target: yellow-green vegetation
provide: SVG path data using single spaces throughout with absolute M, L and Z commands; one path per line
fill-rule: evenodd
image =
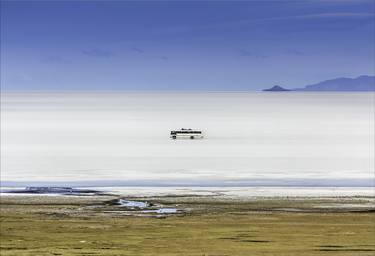
M 312 211 L 317 203 L 328 202 L 320 200 L 262 199 L 237 202 L 204 199 L 164 198 L 164 203 L 177 203 L 189 212 L 163 218 L 116 215 L 107 210 L 114 206 L 109 205 L 102 207 L 103 202 L 114 198 L 97 199 L 50 197 L 34 199 L 19 197 L 1 199 L 1 255 L 119 255 L 213 255 L 248 255 L 252 256 L 263 255 L 344 255 L 375 255 L 375 213 L 370 211 L 357 212 L 341 211 Z M 282 211 L 286 206 L 295 211 Z M 296 211 L 297 207 L 303 211 Z

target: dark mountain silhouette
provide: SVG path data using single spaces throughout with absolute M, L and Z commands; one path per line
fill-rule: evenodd
M 293 91 L 375 91 L 375 76 L 370 76 L 364 75 L 356 78 L 338 78 L 324 81 L 314 84 L 305 86 L 304 88 L 293 89 Z
M 264 89 L 263 91 L 279 92 L 287 91 L 291 91 L 288 89 L 286 89 L 280 86 L 276 85 L 268 89 Z
M 272 91 L 276 92 L 291 91 L 375 91 L 375 76 L 364 75 L 354 78 L 339 78 L 327 80 L 314 84 L 308 85 L 302 88 L 286 89 L 282 87 L 277 85 L 271 88 L 262 90 L 264 91 Z

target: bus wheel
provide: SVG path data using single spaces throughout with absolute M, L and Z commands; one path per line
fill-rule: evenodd
M 190 139 L 194 139 L 194 136 L 190 136 Z

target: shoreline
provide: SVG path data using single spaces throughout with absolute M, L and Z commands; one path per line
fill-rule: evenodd
M 78 194 L 85 195 L 87 191 L 91 190 L 98 194 L 102 193 L 104 194 L 108 193 L 126 197 L 159 196 L 177 196 L 181 195 L 202 196 L 217 196 L 237 198 L 245 198 L 292 197 L 321 198 L 328 197 L 375 197 L 375 187 L 319 187 L 301 186 L 297 187 L 293 186 L 271 186 L 225 187 L 185 186 L 104 186 L 76 186 L 70 188 L 73 190 L 77 190 Z M 27 196 L 30 195 L 45 195 L 52 196 L 56 194 L 52 193 L 27 193 L 24 186 L 10 187 L 0 187 L 0 195 L 5 196 L 18 194 Z M 63 193 L 58 193 L 55 195 L 59 195 Z M 61 188 L 59 186 L 53 188 Z
M 322 213 L 329 212 L 375 212 L 375 196 L 271 196 L 230 196 L 226 195 L 221 191 L 216 191 L 212 194 L 195 194 L 191 193 L 169 194 L 142 194 L 134 195 L 119 194 L 114 192 L 110 193 L 108 192 L 96 195 L 42 194 L 4 194 L 0 194 L 0 205 L 3 207 L 9 205 L 43 206 L 58 205 L 81 205 L 86 212 L 91 214 L 93 209 L 96 213 L 101 212 L 109 212 L 113 211 L 117 213 L 125 212 L 130 209 L 137 213 L 137 210 L 158 210 L 154 207 L 136 207 L 127 208 L 121 207 L 121 201 L 127 202 L 131 202 L 131 205 L 142 205 L 159 206 L 159 208 L 176 208 L 181 213 L 192 213 L 209 212 L 213 213 L 237 210 L 241 212 L 318 212 Z

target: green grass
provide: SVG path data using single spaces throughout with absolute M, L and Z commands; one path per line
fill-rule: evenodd
M 232 203 L 232 207 L 228 202 L 222 203 L 216 202 L 216 210 L 212 211 L 208 210 L 202 211 L 203 203 L 199 203 L 199 210 L 186 214 L 164 218 L 124 216 L 113 215 L 99 211 L 87 210 L 86 206 L 92 204 L 92 201 L 78 204 L 66 201 L 65 204 L 29 204 L 23 205 L 2 200 L 1 209 L 1 255 L 126 255 L 200 255 L 242 255 L 286 255 L 291 256 L 306 255 L 375 255 L 375 214 L 371 212 L 298 212 L 254 211 L 254 202 Z M 276 207 L 284 205 L 279 200 L 275 200 Z M 271 207 L 269 200 L 263 204 Z M 258 206 L 263 205 L 261 201 L 257 201 Z

